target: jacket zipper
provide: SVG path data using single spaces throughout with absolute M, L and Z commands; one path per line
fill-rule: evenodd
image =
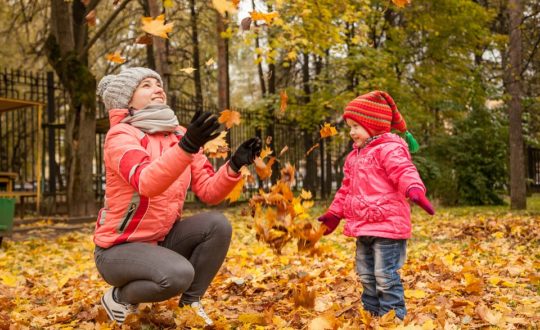
M 126 215 L 119 228 L 119 232 L 123 232 L 127 223 L 131 217 L 136 208 L 136 204 L 135 203 L 131 203 L 127 214 Z

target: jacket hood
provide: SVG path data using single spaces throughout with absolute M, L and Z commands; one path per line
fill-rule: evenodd
M 121 122 L 124 118 L 128 116 L 129 112 L 128 109 L 112 109 L 108 111 L 110 123 L 110 127 L 112 127 Z

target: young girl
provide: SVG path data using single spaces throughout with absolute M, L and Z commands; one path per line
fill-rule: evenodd
M 162 301 L 181 294 L 179 306 L 190 305 L 209 326 L 213 323 L 200 304 L 200 300 L 218 271 L 227 253 L 231 237 L 231 227 L 227 219 L 219 212 L 208 212 L 182 218 L 182 210 L 188 187 L 205 203 L 214 204 L 221 202 L 241 178 L 239 171 L 242 166 L 251 164 L 263 145 L 259 139 L 253 138 L 243 143 L 226 163 L 216 173 L 200 147 L 218 135 L 219 124 L 215 115 L 198 111 L 187 128 L 180 127 L 174 113 L 167 105 L 161 78 L 156 72 L 146 68 L 129 68 L 116 75 L 105 76 L 99 83 L 98 92 L 109 114 L 111 128 L 107 134 L 104 149 L 104 157 L 106 172 L 106 187 L 105 204 L 98 216 L 94 235 L 96 266 L 103 279 L 112 286 L 104 295 L 101 301 L 110 318 L 122 324 L 129 313 L 134 312 L 138 303 Z
M 363 287 L 362 302 L 365 309 L 375 315 L 381 316 L 394 309 L 398 318 L 403 319 L 406 314 L 403 288 L 398 270 L 403 266 L 406 255 L 406 241 L 411 235 L 410 207 L 407 201 L 407 197 L 433 216 L 434 210 L 425 195 L 426 189 L 411 159 L 407 145 L 403 139 L 390 132 L 391 127 L 405 133 L 412 140 L 412 135 L 407 132 L 406 125 L 390 95 L 381 91 L 375 91 L 358 97 L 346 106 L 343 117 L 350 128 L 350 135 L 354 143 L 354 149 L 346 159 L 344 167 L 344 179 L 328 211 L 318 219 L 327 227 L 325 236 L 334 231 L 342 218 L 346 219 L 344 231 L 345 235 L 357 238 L 356 261 L 356 269 Z

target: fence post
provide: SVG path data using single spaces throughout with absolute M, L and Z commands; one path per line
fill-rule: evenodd
M 54 85 L 54 76 L 53 72 L 49 71 L 47 73 L 47 127 L 48 143 L 49 177 L 49 192 L 52 197 L 52 200 L 55 200 L 56 190 L 56 171 L 55 148 L 55 128 L 52 124 L 56 121 L 55 114 L 55 108 Z

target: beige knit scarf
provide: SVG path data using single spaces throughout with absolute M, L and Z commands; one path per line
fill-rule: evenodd
M 137 128 L 146 133 L 152 134 L 158 132 L 173 132 L 179 124 L 177 117 L 171 108 L 165 104 L 159 104 L 155 105 L 151 105 L 139 110 L 130 109 L 130 114 L 120 122 L 129 124 Z

